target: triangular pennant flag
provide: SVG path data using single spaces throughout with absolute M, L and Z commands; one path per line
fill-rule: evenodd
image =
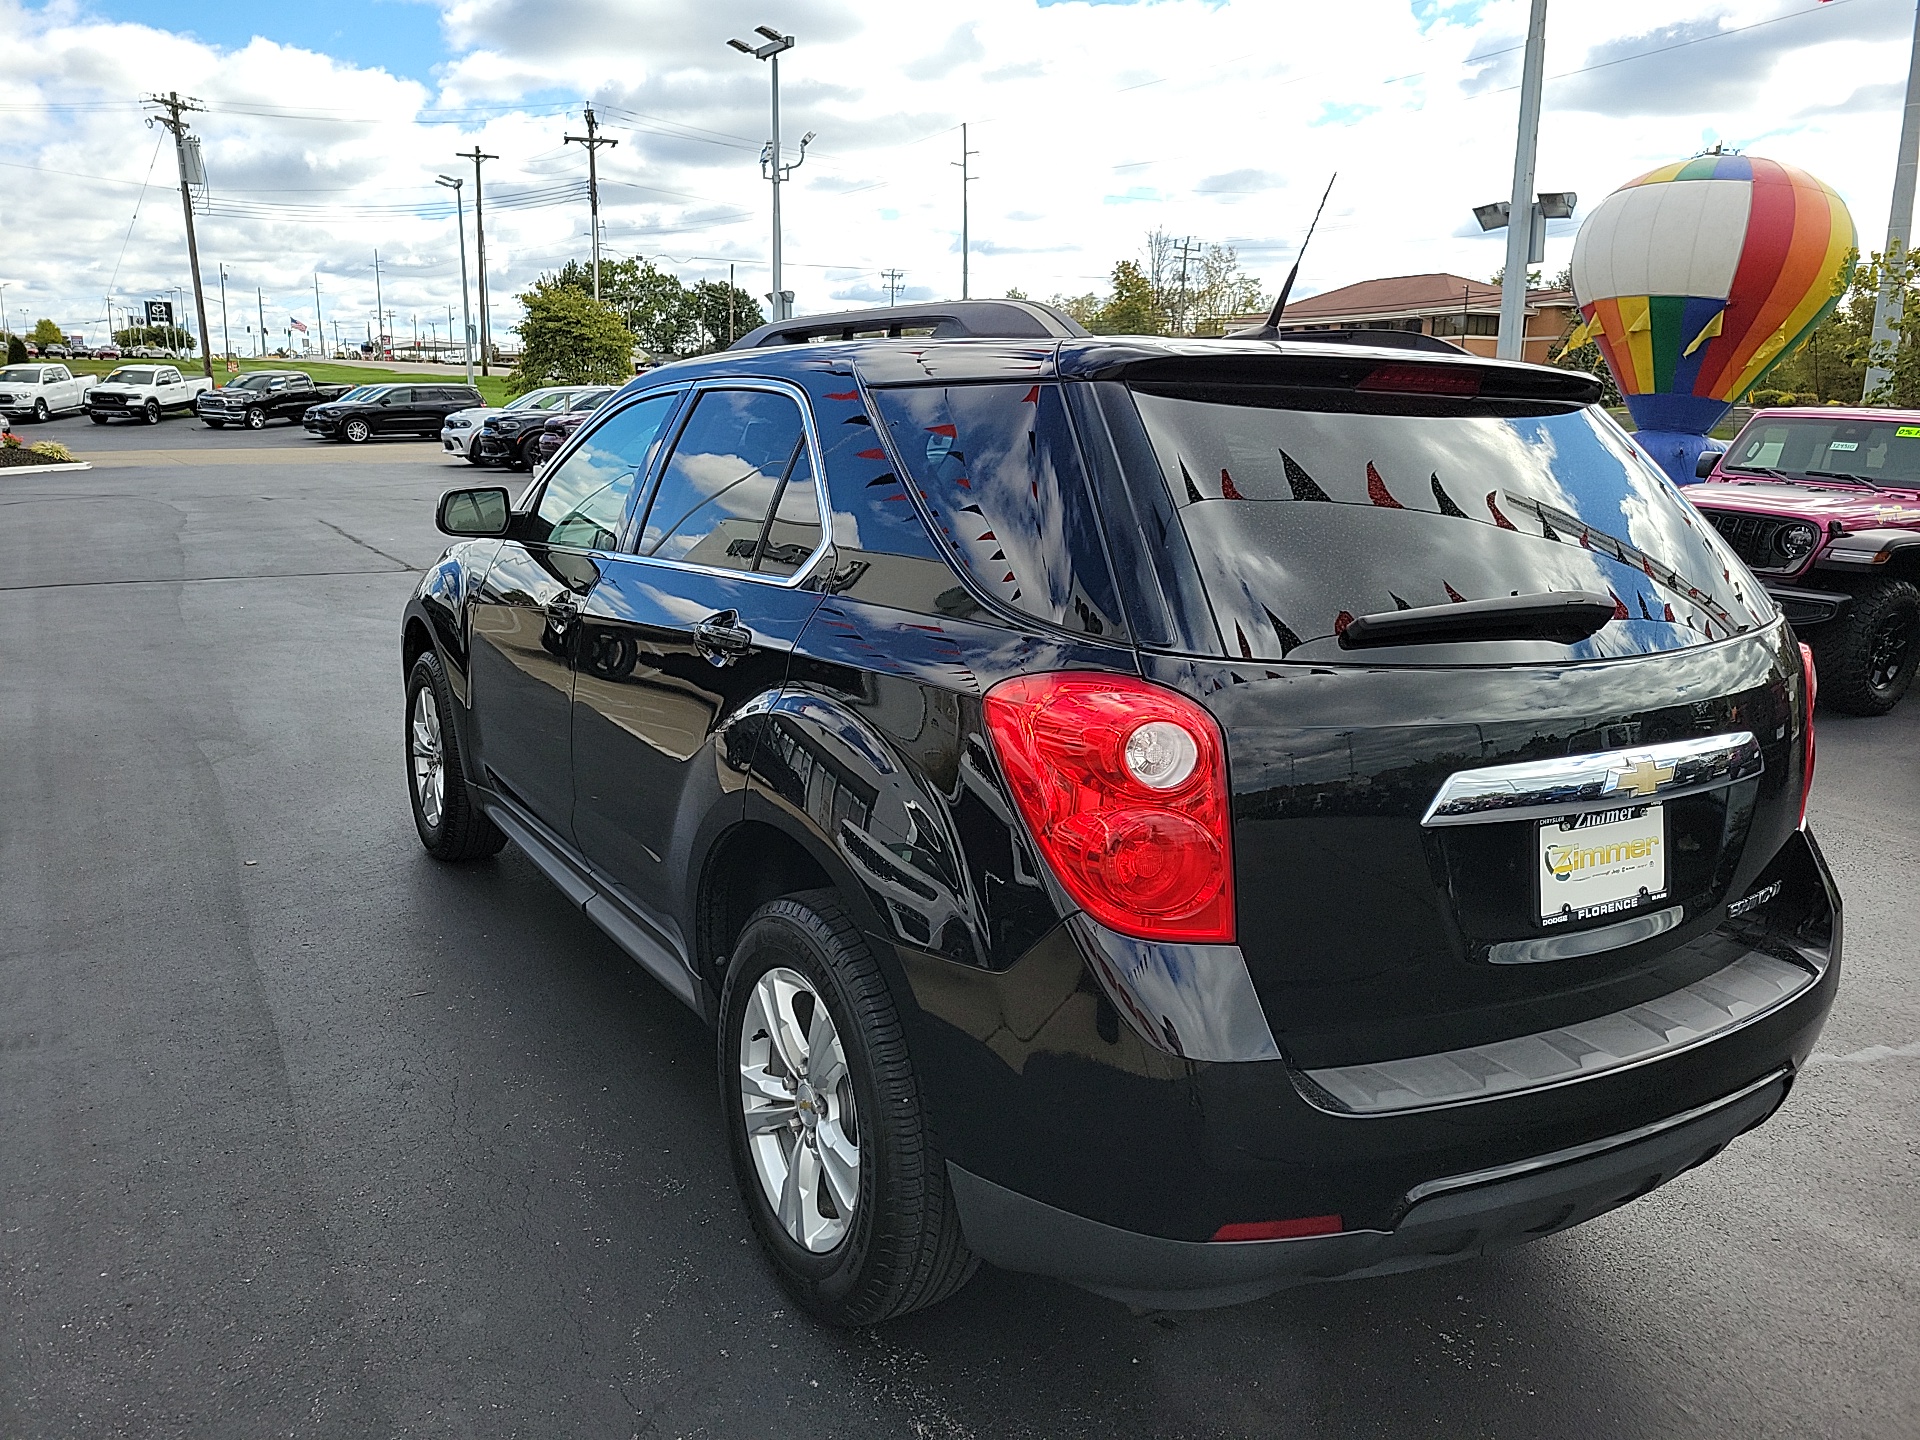
M 1435 472 L 1431 479 L 1432 492 L 1441 513 L 1454 518 L 1468 518 L 1466 514 L 1452 499 L 1442 487 Z
M 1283 466 L 1295 501 L 1315 501 L 1330 502 L 1331 498 L 1287 452 L 1280 450 Z
M 1224 467 L 1221 472 L 1221 478 L 1222 498 L 1230 500 L 1242 500 L 1246 498 L 1236 487 L 1229 472 Z
M 1241 626 L 1236 620 L 1236 634 L 1241 655 L 1245 658 L 1252 658 L 1253 653 L 1249 642 Z
M 1183 459 L 1180 462 L 1181 473 L 1187 495 L 1190 503 L 1200 503 L 1204 498 L 1197 488 L 1191 476 Z
M 1281 656 L 1284 660 L 1288 653 L 1302 643 L 1299 637 L 1270 609 L 1262 606 L 1276 634 L 1281 650 Z
M 1367 484 L 1369 499 L 1374 506 L 1399 509 L 1404 508 L 1388 491 L 1374 464 L 1369 460 L 1366 464 Z
M 1407 610 L 1412 608 L 1409 602 L 1408 602 L 1393 592 L 1389 591 L 1390 598 L 1394 601 L 1396 609 L 1402 611 Z
M 1503 514 L 1495 503 L 1495 497 L 1498 491 L 1489 491 L 1486 497 L 1486 503 L 1497 526 L 1502 529 L 1512 531 L 1517 531 L 1517 527 Z
M 1443 581 L 1443 587 L 1450 600 L 1455 603 L 1466 603 L 1465 597 L 1456 590 L 1449 584 Z
M 1691 356 L 1708 340 L 1723 334 L 1723 322 L 1725 309 L 1717 312 L 1693 338 L 1683 352 L 1683 356 Z

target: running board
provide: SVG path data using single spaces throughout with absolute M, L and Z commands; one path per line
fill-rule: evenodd
M 560 842 L 547 836 L 539 822 L 521 812 L 512 802 L 494 792 L 484 805 L 488 816 L 557 888 L 640 966 L 703 1019 L 707 1018 L 691 971 L 674 948 L 612 895 L 593 872 L 568 854 Z

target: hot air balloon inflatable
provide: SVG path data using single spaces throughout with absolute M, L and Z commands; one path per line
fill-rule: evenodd
M 1711 444 L 1705 437 L 1775 364 L 1793 352 L 1832 309 L 1851 267 L 1856 233 L 1844 201 L 1818 178 L 1780 162 L 1717 150 L 1649 172 L 1615 190 L 1581 225 L 1573 254 L 1573 287 L 1584 319 L 1567 346 L 1596 340 L 1638 427 L 1637 439 L 1678 483 L 1692 483 L 1697 456 Z

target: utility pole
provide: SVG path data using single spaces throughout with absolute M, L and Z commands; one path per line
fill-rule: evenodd
M 728 295 L 729 325 L 728 341 L 730 346 L 736 337 L 735 265 L 730 261 L 729 266 Z
M 962 269 L 961 297 L 964 301 L 970 297 L 969 191 L 971 182 L 978 177 L 971 174 L 969 167 L 970 158 L 980 152 L 967 148 L 968 125 L 964 121 L 961 126 L 962 134 L 962 160 L 950 163 L 962 169 L 962 225 L 961 229 Z
M 264 357 L 265 347 L 266 328 L 264 322 L 264 312 L 263 293 L 258 286 L 256 290 L 257 302 L 257 314 L 259 329 L 258 354 Z
M 223 359 L 232 360 L 232 353 L 228 323 L 228 312 L 226 292 L 226 278 L 223 261 L 219 267 L 222 321 L 223 325 Z
M 1544 47 L 1547 0 L 1532 0 L 1525 46 L 1517 138 L 1509 213 L 1505 267 L 1503 271 L 1500 319 L 1496 353 L 1499 358 L 1513 360 L 1525 359 L 1525 315 L 1534 214 L 1536 158 L 1544 73 Z
M 1863 398 L 1886 386 L 1892 377 L 1892 361 L 1899 342 L 1896 328 L 1902 319 L 1903 287 L 1895 283 L 1895 254 L 1908 255 L 1916 186 L 1916 171 L 1920 166 L 1920 6 L 1916 7 L 1914 39 L 1909 71 L 1879 292 L 1876 301 Z
M 470 386 L 473 382 L 473 362 L 474 334 L 469 296 L 466 254 L 464 242 L 464 223 L 461 195 L 464 180 L 442 175 L 437 177 L 436 183 L 454 191 L 456 202 L 456 214 L 461 270 L 463 334 L 463 352 L 465 359 L 466 381 Z M 450 331 L 452 321 L 450 309 Z
M 1187 236 L 1175 247 L 1180 259 L 1179 280 L 1179 310 L 1175 324 L 1176 333 L 1182 334 L 1189 333 L 1190 328 L 1187 321 L 1189 305 L 1188 300 L 1188 269 L 1190 257 L 1195 248 L 1191 237 Z
M 598 209 L 597 170 L 597 150 L 602 146 L 617 146 L 618 140 L 598 136 L 596 118 L 590 104 L 585 107 L 584 117 L 587 133 L 585 137 L 570 135 L 563 136 L 563 143 L 579 143 L 586 147 L 589 158 L 589 194 L 592 231 L 592 277 L 593 295 L 597 302 L 600 298 L 600 231 Z
M 887 286 L 889 293 L 889 306 L 894 305 L 904 272 L 898 269 L 888 269 L 881 272 L 883 283 Z
M 176 156 L 196 305 L 200 344 L 205 374 L 210 380 L 213 374 L 210 348 L 207 343 L 207 327 L 202 280 L 199 267 L 190 184 L 206 184 L 197 136 L 189 141 L 184 114 L 204 110 L 204 106 L 190 98 L 184 99 L 170 90 L 165 96 L 149 95 L 146 102 L 166 112 L 148 117 L 148 124 L 158 123 L 171 132 L 175 140 Z
M 377 248 L 373 252 L 373 261 L 376 277 L 376 321 L 375 359 L 386 359 L 387 339 L 385 327 L 380 267 Z
M 779 55 L 793 47 L 796 39 L 767 26 L 756 26 L 756 32 L 768 42 L 757 47 L 737 39 L 729 39 L 728 46 L 771 64 L 771 139 L 761 153 L 762 175 L 772 183 L 772 240 L 771 261 L 772 287 L 769 296 L 773 320 L 781 321 L 792 318 L 792 292 L 783 288 L 781 204 L 780 187 L 804 161 L 807 148 L 815 134 L 807 131 L 800 142 L 798 159 L 791 165 L 783 165 L 780 132 Z
M 482 376 L 489 374 L 490 342 L 489 309 L 487 290 L 487 275 L 484 244 L 482 161 L 499 156 L 482 152 L 477 144 L 471 154 L 457 153 L 457 158 L 472 159 L 475 171 L 476 199 L 476 256 L 480 315 L 479 330 Z
M 316 320 L 315 342 L 324 350 L 324 343 L 325 329 L 321 309 L 320 290 L 317 269 L 314 275 L 314 289 Z

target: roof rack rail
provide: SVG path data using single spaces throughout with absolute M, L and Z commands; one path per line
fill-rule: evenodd
M 1280 331 L 1277 337 L 1256 334 L 1263 327 L 1252 327 L 1240 332 L 1230 332 L 1226 338 L 1261 338 L 1276 339 L 1280 343 L 1299 341 L 1314 343 L 1347 344 L 1409 349 L 1455 355 L 1472 354 L 1462 347 L 1440 337 L 1408 331 L 1356 328 L 1337 328 L 1322 330 L 1293 329 Z
M 737 339 L 727 348 L 736 350 L 865 338 L 901 338 L 907 331 L 933 338 L 1061 339 L 1085 337 L 1090 333 L 1068 316 L 1050 306 L 1033 301 L 1008 299 L 998 300 L 931 302 L 926 304 L 880 307 L 799 318 L 762 325 Z

